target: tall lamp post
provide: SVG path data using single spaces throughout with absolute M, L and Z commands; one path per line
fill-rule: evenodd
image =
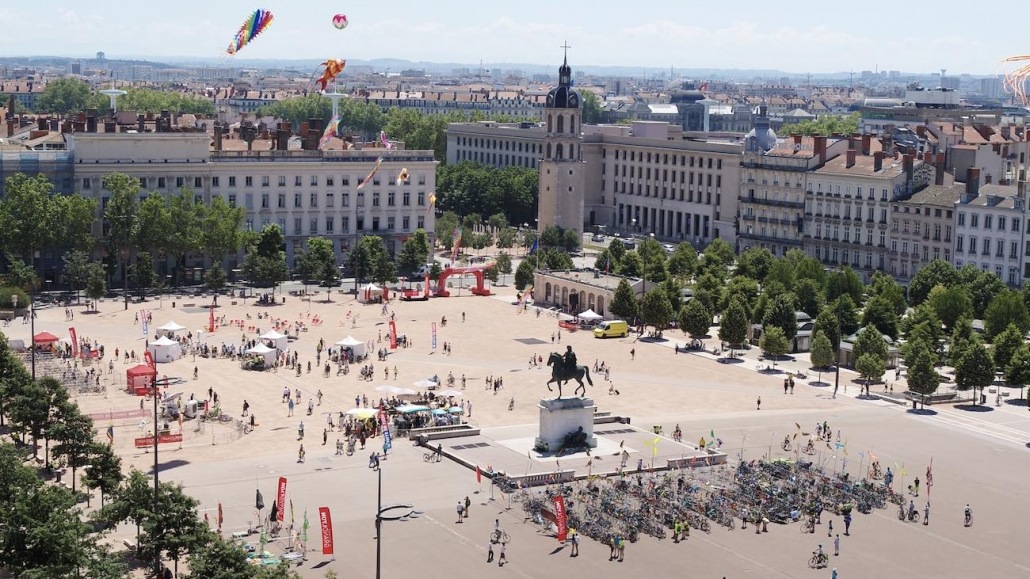
M 158 409 L 159 385 L 167 386 L 170 383 L 168 378 L 157 379 L 156 362 L 154 365 L 155 374 L 152 383 L 153 387 L 152 392 L 154 402 L 153 407 L 153 420 L 154 428 L 153 441 L 154 463 L 154 513 L 159 513 L 159 464 L 158 453 L 159 433 L 160 431 Z M 161 559 L 160 550 L 156 550 L 154 562 L 155 566 L 155 573 L 159 574 L 161 570 Z
M 411 504 L 397 504 L 384 507 L 382 503 L 382 472 L 379 455 L 375 453 L 370 459 L 368 467 L 377 473 L 378 477 L 377 504 L 377 510 L 375 522 L 376 532 L 376 579 L 381 579 L 381 536 L 382 522 L 387 521 L 404 520 L 417 517 L 422 514 L 421 511 L 414 510 Z M 406 511 L 401 514 L 392 514 L 393 511 Z

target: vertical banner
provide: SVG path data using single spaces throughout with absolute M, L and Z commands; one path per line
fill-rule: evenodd
M 217 522 L 218 532 L 221 532 L 223 523 L 223 509 L 222 504 L 220 501 L 218 504 L 218 515 Z
M 215 323 L 214 306 L 212 305 L 209 309 L 209 319 L 208 332 L 212 334 L 215 330 Z
M 434 351 L 437 347 L 437 325 L 435 321 L 431 325 L 431 346 Z
M 482 476 L 480 467 L 478 464 L 476 467 L 476 477 L 477 483 L 481 483 Z
M 72 357 L 76 359 L 79 355 L 79 344 L 77 338 L 76 331 L 74 327 L 70 327 L 69 330 L 70 337 L 72 344 L 71 343 L 72 351 Z
M 333 532 L 330 511 L 328 507 L 319 507 L 319 519 L 322 536 L 322 553 L 325 555 L 333 555 Z
M 379 416 L 380 429 L 383 435 L 383 443 L 384 453 L 392 448 L 392 436 L 390 431 L 390 427 L 388 415 L 384 407 L 380 407 Z
M 277 502 L 281 507 L 278 512 L 277 519 L 281 524 L 284 519 L 284 514 L 286 501 L 287 481 L 287 477 L 279 477 L 278 481 L 277 498 Z
M 146 364 L 152 368 L 156 370 L 156 364 L 150 351 L 145 349 L 144 354 L 144 359 Z
M 567 534 L 568 530 L 565 504 L 563 495 L 559 494 L 553 498 L 555 521 L 557 529 L 557 540 L 564 542 L 567 538 Z
M 398 346 L 397 331 L 395 321 L 391 320 L 389 324 L 390 349 L 396 350 Z
M 144 321 L 142 324 L 142 332 L 144 337 L 148 336 L 149 334 L 149 326 L 148 322 Z

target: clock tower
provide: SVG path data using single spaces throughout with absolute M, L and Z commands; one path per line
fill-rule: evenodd
M 582 160 L 582 141 L 581 134 L 582 104 L 580 95 L 572 86 L 571 69 L 567 63 L 567 42 L 563 47 L 566 51 L 565 59 L 559 70 L 559 85 L 548 93 L 544 113 L 545 131 L 543 158 L 539 163 L 539 194 L 538 227 L 540 231 L 552 224 L 564 229 L 572 229 L 582 234 L 584 223 L 585 166 Z

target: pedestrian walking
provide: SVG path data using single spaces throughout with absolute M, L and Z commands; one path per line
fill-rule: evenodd
M 631 360 L 635 360 L 635 348 L 632 348 L 630 352 L 631 356 Z
M 294 402 L 292 398 L 290 398 L 288 402 L 288 417 L 292 417 L 293 416 L 294 408 Z
M 917 476 L 914 481 L 914 494 L 915 496 L 919 496 L 919 492 L 920 480 Z
M 787 395 L 789 386 L 789 380 L 786 378 L 784 378 L 783 383 L 783 391 L 784 395 Z
M 833 530 L 833 521 L 829 519 L 828 524 L 828 537 L 832 536 Z
M 318 400 L 317 404 L 320 406 L 322 403 L 323 394 L 320 388 L 317 392 L 317 400 Z
M 243 402 L 242 412 L 242 416 L 244 417 L 248 416 L 249 412 L 249 404 L 246 399 Z
M 571 548 L 570 557 L 577 557 L 579 554 L 579 533 L 573 530 L 571 533 L 571 542 L 572 546 Z
M 838 579 L 838 573 L 836 568 L 833 568 L 831 574 L 831 579 Z
M 487 563 L 491 563 L 494 559 L 493 542 L 492 540 L 488 542 L 488 546 Z
M 457 514 L 457 523 L 459 524 L 463 522 L 464 504 L 460 499 L 457 504 L 456 510 Z
M 834 556 L 839 556 L 840 541 L 840 537 L 838 533 L 834 539 Z
M 471 503 L 469 496 L 466 496 L 464 500 L 464 518 L 468 518 L 469 514 L 469 510 Z
M 756 410 L 760 410 L 761 401 L 761 397 L 759 396 L 757 397 L 756 406 Z
M 299 448 L 298 455 L 298 463 L 303 463 L 305 460 L 305 450 L 303 444 L 301 444 Z
M 498 561 L 498 566 L 503 566 L 507 562 L 506 555 L 506 544 L 502 542 L 500 545 Z
M 843 518 L 845 526 L 845 537 L 850 535 L 849 531 L 852 518 L 850 512 L 844 514 Z
M 928 525 L 930 516 L 930 503 L 928 500 L 925 505 L 924 510 L 923 525 Z
M 327 444 L 328 433 L 328 429 L 324 427 L 323 434 L 323 446 Z
M 298 430 L 298 440 L 303 440 L 304 436 L 304 424 L 302 421 L 299 423 Z

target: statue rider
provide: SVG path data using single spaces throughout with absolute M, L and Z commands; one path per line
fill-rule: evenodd
M 569 345 L 566 352 L 563 357 L 564 367 L 564 375 L 568 376 L 575 372 L 577 365 L 577 360 L 576 355 L 573 351 L 571 346 Z

